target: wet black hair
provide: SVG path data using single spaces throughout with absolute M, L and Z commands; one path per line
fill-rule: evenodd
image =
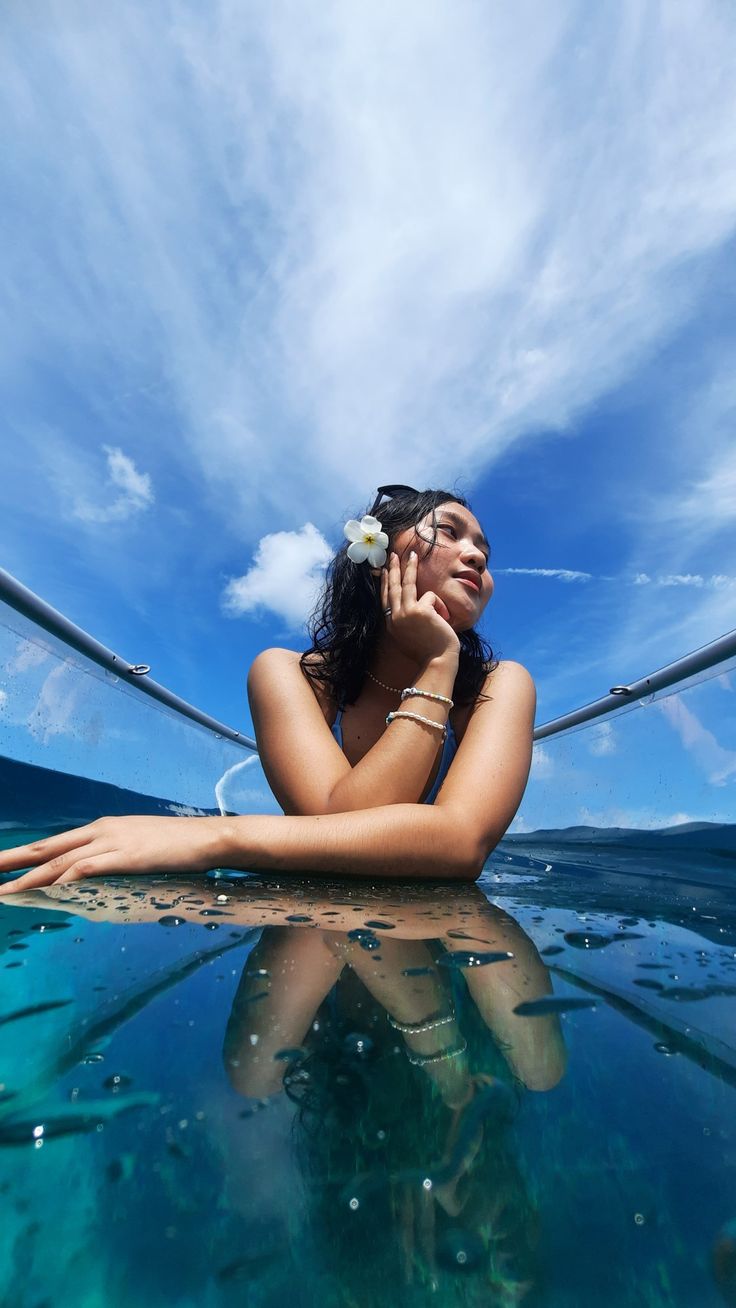
M 308 622 L 311 645 L 300 657 L 300 667 L 309 680 L 325 686 L 338 704 L 354 703 L 360 692 L 383 622 L 380 599 L 380 577 L 372 575 L 368 562 L 357 565 L 348 558 L 346 541 L 329 564 L 323 589 Z M 470 509 L 468 501 L 454 492 L 443 490 L 412 491 L 408 489 L 380 505 L 376 512 L 389 539 L 389 549 L 398 533 L 421 522 L 430 513 L 434 513 L 430 552 L 436 546 L 437 530 L 434 512 L 441 504 L 453 502 Z M 491 645 L 472 628 L 458 634 L 460 645 L 459 665 L 453 695 L 456 704 L 469 704 L 480 696 L 486 677 L 497 665 Z

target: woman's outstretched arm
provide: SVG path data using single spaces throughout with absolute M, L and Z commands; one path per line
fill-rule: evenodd
M 483 861 L 464 834 L 455 814 L 431 806 L 393 805 L 383 808 L 323 816 L 159 817 L 134 816 L 109 818 L 0 854 L 0 874 L 30 868 L 23 876 L 0 887 L 0 895 L 99 875 L 200 871 L 222 866 L 243 870 L 347 876 L 471 880 L 479 875 Z
M 274 872 L 350 876 L 473 880 L 479 875 L 486 858 L 506 831 L 521 802 L 531 763 L 535 694 L 533 680 L 520 664 L 504 663 L 495 699 L 477 707 L 436 802 L 432 805 L 402 803 L 345 813 L 300 816 L 184 817 L 114 817 L 0 854 L 0 873 L 33 868 L 15 882 L 0 889 L 2 893 L 114 873 L 201 872 L 217 866 Z

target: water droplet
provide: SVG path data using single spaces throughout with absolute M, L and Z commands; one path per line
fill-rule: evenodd
M 359 1033 L 350 1033 L 344 1039 L 342 1043 L 346 1053 L 353 1054 L 360 1056 L 370 1053 L 373 1048 L 373 1042 L 369 1036 Z
M 641 1226 L 645 1224 L 645 1218 L 643 1214 L 638 1212 L 634 1214 L 634 1220 L 637 1225 Z
M 473 1232 L 457 1228 L 449 1228 L 441 1234 L 437 1242 L 437 1258 L 441 1265 L 450 1269 L 474 1270 L 482 1264 L 486 1257 L 485 1247 L 480 1237 Z
M 349 1205 L 350 1209 L 354 1211 L 359 1208 L 359 1201 L 356 1197 L 352 1197 L 349 1201 Z
M 452 951 L 443 955 L 438 961 L 440 965 L 451 968 L 458 968 L 462 969 L 483 966 L 511 959 L 515 956 L 509 951 L 491 951 L 481 952 L 459 951 Z
M 373 951 L 380 948 L 380 941 L 371 930 L 367 930 L 363 928 L 356 928 L 347 933 L 348 938 L 357 942 L 361 947 L 367 951 Z
M 103 1081 L 103 1087 L 112 1090 L 116 1092 L 123 1088 L 132 1084 L 132 1078 L 124 1074 L 112 1074 Z
M 185 919 L 174 915 L 167 915 L 158 919 L 159 924 L 165 927 L 176 927 L 184 924 Z

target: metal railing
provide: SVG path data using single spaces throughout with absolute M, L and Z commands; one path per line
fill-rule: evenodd
M 204 713 L 152 679 L 148 665 L 131 663 L 101 644 L 0 567 L 0 599 L 75 650 L 137 689 L 183 716 L 250 751 L 257 750 L 256 741 Z M 572 730 L 600 717 L 622 710 L 704 672 L 713 671 L 728 660 L 736 658 L 736 629 L 656 671 L 625 685 L 614 685 L 607 694 L 588 704 L 536 727 L 534 733 L 535 742 L 563 732 Z
M 706 671 L 711 671 L 717 676 L 716 669 L 728 660 L 736 658 L 736 629 L 656 671 L 625 685 L 615 685 L 601 698 L 537 727 L 534 732 L 534 742 L 586 724 L 595 719 L 647 700 L 661 690 L 669 689 Z
M 26 587 L 6 571 L 0 568 L 0 598 L 12 608 L 72 648 L 139 691 L 222 738 L 227 739 L 249 751 L 257 750 L 255 740 L 211 717 L 158 683 L 149 676 L 150 668 L 145 664 L 132 664 L 103 645 Z

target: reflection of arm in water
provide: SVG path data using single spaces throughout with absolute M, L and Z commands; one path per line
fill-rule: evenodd
M 228 1073 L 235 1087 L 253 1096 L 268 1094 L 280 1086 L 285 1065 L 273 1065 L 274 1052 L 300 1046 L 322 1001 L 347 963 L 397 1026 L 397 1035 L 450 1107 L 466 1102 L 472 1090 L 462 1035 L 451 1001 L 446 969 L 438 967 L 426 941 L 397 934 L 420 926 L 426 938 L 427 920 L 402 907 L 407 919 L 382 935 L 378 925 L 367 932 L 379 943 L 376 949 L 367 949 L 344 930 L 314 930 L 320 915 L 319 906 L 299 900 L 299 906 L 312 921 L 299 926 L 270 928 L 249 960 L 233 1006 L 226 1042 Z M 555 1086 L 565 1071 L 565 1054 L 559 1019 L 554 1014 L 536 1018 L 519 1017 L 513 1011 L 518 1003 L 551 994 L 549 975 L 532 941 L 510 917 L 478 897 L 483 912 L 448 920 L 462 923 L 462 936 L 442 934 L 442 944 L 449 958 L 466 951 L 472 937 L 485 952 L 512 953 L 511 959 L 462 969 L 472 999 L 517 1079 L 529 1089 L 542 1090 Z M 350 929 L 356 922 L 343 910 L 330 910 L 331 922 Z
M 223 1052 L 226 1071 L 233 1088 L 243 1095 L 256 1098 L 265 1097 L 281 1089 L 286 1063 L 275 1058 L 278 1051 L 298 1048 L 309 1031 L 318 1008 L 340 975 L 344 964 L 326 945 L 322 932 L 275 925 L 267 929 L 247 960 L 233 1003 L 226 1030 Z

